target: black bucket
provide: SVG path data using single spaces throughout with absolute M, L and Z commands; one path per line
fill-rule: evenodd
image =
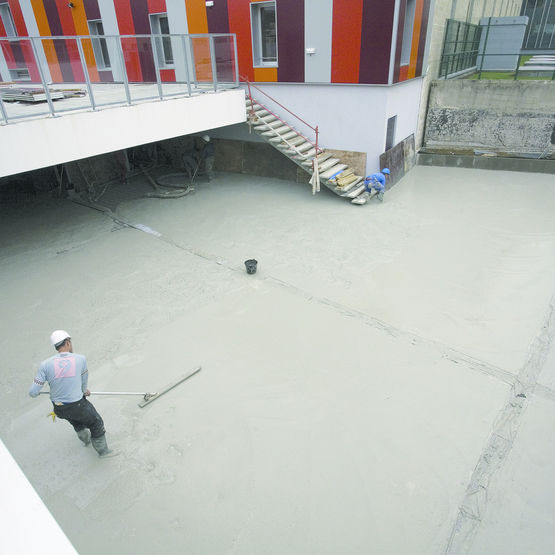
M 245 261 L 246 270 L 248 274 L 255 274 L 257 270 L 257 260 L 253 259 L 250 259 Z

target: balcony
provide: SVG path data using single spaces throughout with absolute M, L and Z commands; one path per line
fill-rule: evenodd
M 0 169 L 0 177 L 146 143 L 201 131 L 245 121 L 244 96 L 239 86 L 235 36 L 230 34 L 205 35 L 140 35 L 0 38 L 0 73 L 13 79 L 0 85 L 0 147 L 7 162 Z

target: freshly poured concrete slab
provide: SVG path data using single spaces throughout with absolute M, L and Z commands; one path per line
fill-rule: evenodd
M 470 552 L 477 555 L 484 553 L 503 553 L 508 555 L 525 553 L 530 554 L 552 554 L 555 543 L 555 513 L 553 509 L 553 495 L 551 486 L 555 472 L 555 429 L 553 425 L 555 418 L 555 402 L 535 397 L 527 409 L 511 452 L 506 463 L 490 486 L 488 507 Z
M 122 226 L 101 213 L 64 201 L 39 198 L 35 204 L 3 213 L 0 222 L 0 285 L 3 295 L 0 335 L 4 370 L 0 375 L 0 436 L 79 553 L 113 552 L 268 553 L 444 553 L 476 466 L 484 458 L 529 361 L 529 349 L 542 336 L 553 293 L 555 227 L 552 216 L 555 196 L 549 176 L 417 167 L 379 202 L 357 208 L 324 191 L 314 198 L 304 186 L 271 179 L 221 174 L 210 184 L 199 181 L 195 194 L 175 200 L 143 199 L 118 205 L 120 217 L 158 232 L 159 236 Z M 204 370 L 145 408 L 137 408 L 135 399 L 99 396 L 92 399 L 106 422 L 108 442 L 121 456 L 103 461 L 80 443 L 67 422 L 50 420 L 48 399 L 25 396 L 40 361 L 52 353 L 47 335 L 60 326 L 72 333 L 75 351 L 88 355 L 91 390 L 150 391 L 200 364 Z M 544 389 L 526 399 L 529 404 L 518 420 L 515 447 L 533 406 L 551 407 L 547 362 L 537 380 Z M 536 436 L 523 436 L 551 459 L 555 454 L 549 431 L 539 426 Z M 545 523 L 553 519 L 555 504 L 531 494 Z M 550 531 L 538 526 L 537 554 L 551 541 Z M 258 273 L 247 276 L 243 260 L 257 258 Z M 506 523 L 492 522 L 492 539 Z M 492 489 L 503 476 L 501 471 L 492 473 Z M 502 510 L 488 499 L 487 514 Z M 507 512 L 506 527 L 519 534 Z M 479 533 L 475 545 L 490 541 Z M 514 473 L 525 472 L 518 458 Z

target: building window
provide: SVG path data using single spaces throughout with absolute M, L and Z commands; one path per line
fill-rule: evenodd
M 406 6 L 404 23 L 401 56 L 401 65 L 408 65 L 410 61 L 413 34 L 415 14 L 416 0 L 406 0 Z
M 268 66 L 273 67 L 277 66 L 277 39 L 276 10 L 275 1 L 269 2 L 261 2 L 251 3 L 251 17 L 254 67 Z
M 103 25 L 101 20 L 92 20 L 88 22 L 90 34 L 94 37 L 91 39 L 98 70 L 110 69 L 111 65 L 106 40 L 105 38 L 97 38 L 104 35 Z
M 155 39 L 155 46 L 158 63 L 160 68 L 164 68 L 173 67 L 174 62 L 170 36 L 157 36 Z M 155 35 L 170 35 L 168 19 L 166 12 L 160 14 L 151 14 L 150 19 L 152 34 Z
M 385 149 L 386 151 L 390 149 L 394 146 L 397 116 L 396 115 L 389 118 L 388 117 L 387 126 L 386 140 Z
M 7 2 L 0 4 L 0 18 L 4 27 L 7 37 L 14 37 L 18 36 L 9 5 Z

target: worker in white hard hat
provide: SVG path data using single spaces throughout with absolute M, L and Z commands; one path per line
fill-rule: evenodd
M 209 135 L 205 134 L 201 137 L 204 143 L 200 151 L 200 155 L 201 163 L 203 160 L 206 175 L 209 181 L 213 180 L 214 174 L 214 170 L 215 154 L 214 145 Z
M 50 341 L 56 350 L 57 354 L 43 361 L 29 391 L 30 397 L 37 397 L 47 381 L 50 388 L 50 398 L 53 404 L 53 412 L 59 418 L 67 420 L 74 428 L 79 438 L 86 447 L 90 442 L 101 458 L 116 455 L 107 445 L 103 420 L 94 407 L 87 399 L 91 392 L 87 389 L 88 377 L 87 362 L 85 356 L 74 353 L 71 336 L 64 330 L 55 330 L 50 337 Z
M 383 202 L 386 183 L 386 178 L 390 176 L 390 170 L 387 168 L 383 168 L 380 172 L 376 172 L 366 177 L 364 182 L 365 190 L 361 195 L 353 199 L 352 203 L 357 204 L 366 204 L 369 199 L 376 195 L 379 201 Z

